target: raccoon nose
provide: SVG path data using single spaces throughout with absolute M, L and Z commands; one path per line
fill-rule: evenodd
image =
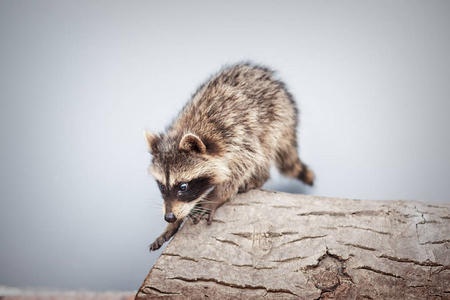
M 165 214 L 165 216 L 164 217 L 167 222 L 172 223 L 176 221 L 177 219 L 173 212 L 172 212 Z

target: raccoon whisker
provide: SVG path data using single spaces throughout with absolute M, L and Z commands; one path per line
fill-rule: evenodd
M 162 203 L 154 201 L 150 201 L 150 204 L 155 207 L 161 207 L 164 205 Z
M 192 210 L 201 211 L 206 209 L 208 208 L 200 205 L 198 206 L 196 206 L 191 209 Z
M 208 210 L 196 210 L 198 211 L 194 211 L 190 213 L 190 216 L 196 219 L 197 220 L 201 219 L 202 216 L 211 212 Z
M 197 216 L 200 216 L 204 214 L 204 213 L 208 210 L 202 207 L 194 207 L 194 209 L 193 207 L 189 213 L 189 215 L 194 217 L 197 218 Z
M 190 212 L 190 209 L 186 208 L 188 207 L 183 207 L 182 212 L 181 210 L 181 215 L 185 215 L 188 216 Z
M 210 212 L 203 211 L 201 212 L 200 212 L 190 215 L 194 218 L 197 219 L 201 218 L 204 214 L 206 214 Z
M 193 223 L 194 222 L 190 216 L 189 213 L 186 217 L 186 219 L 187 219 L 191 220 L 189 221 Z
M 188 214 L 188 218 L 192 221 L 195 220 L 199 220 L 199 215 L 197 214 L 198 215 L 194 215 L 190 214 L 189 216 Z
M 201 210 L 208 209 L 206 205 L 205 206 L 201 205 L 197 208 L 195 209 Z M 207 204 L 206 202 L 205 204 Z
M 163 205 L 159 204 L 153 203 L 151 210 L 152 212 L 156 212 L 158 216 L 160 215 L 164 215 L 163 210 Z
M 217 203 L 220 201 L 213 201 L 206 199 L 202 199 L 198 201 L 197 204 L 210 203 Z
M 193 212 L 191 211 L 201 211 L 202 209 L 202 207 L 194 207 L 189 211 Z
M 191 210 L 190 214 L 194 215 L 196 214 L 200 214 L 204 212 L 208 212 L 211 210 L 207 209 L 198 209 L 194 210 Z
M 213 200 L 206 198 L 201 198 L 196 201 L 198 202 L 213 202 Z

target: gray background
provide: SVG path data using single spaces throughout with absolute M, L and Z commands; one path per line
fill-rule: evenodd
M 448 202 L 449 180 L 450 8 L 449 1 L 189 1 L 4 1 L 0 3 L 1 191 L 0 198 L 0 285 L 51 287 L 102 290 L 136 290 L 161 252 L 147 253 L 147 247 L 165 226 L 160 208 L 162 201 L 153 179 L 146 173 L 150 159 L 142 133 L 143 129 L 162 131 L 200 84 L 223 65 L 249 59 L 276 69 L 298 102 L 301 112 L 299 135 L 301 157 L 317 174 L 316 187 L 309 189 L 295 181 L 282 178 L 276 173 L 265 188 L 316 195 L 364 199 L 417 199 L 433 202 Z

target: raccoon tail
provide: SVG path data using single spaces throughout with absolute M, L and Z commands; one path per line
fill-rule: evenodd
M 279 152 L 276 158 L 276 165 L 280 172 L 286 176 L 298 179 L 304 183 L 311 186 L 313 185 L 315 177 L 314 172 L 306 165 L 302 162 L 298 156 L 297 152 L 295 148 L 292 148 L 286 151 Z
M 300 180 L 306 184 L 312 186 L 314 182 L 315 176 L 313 171 L 306 165 L 302 163 L 301 162 L 302 168 L 297 177 Z

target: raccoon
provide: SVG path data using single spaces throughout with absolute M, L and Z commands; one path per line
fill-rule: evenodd
M 261 187 L 269 178 L 271 165 L 275 164 L 281 173 L 289 177 L 297 178 L 308 185 L 313 185 L 314 173 L 300 159 L 297 152 L 296 128 L 298 112 L 293 98 L 283 83 L 275 79 L 272 71 L 267 68 L 248 63 L 241 63 L 222 70 L 201 86 L 184 107 L 178 116 L 162 135 L 144 131 L 144 135 L 153 158 L 148 172 L 155 178 L 164 200 L 164 218 L 169 224 L 162 234 L 158 237 L 150 247 L 150 251 L 157 250 L 176 233 L 180 226 L 188 216 L 195 224 L 206 214 L 207 224 L 211 224 L 215 212 L 218 207 L 238 193 Z

